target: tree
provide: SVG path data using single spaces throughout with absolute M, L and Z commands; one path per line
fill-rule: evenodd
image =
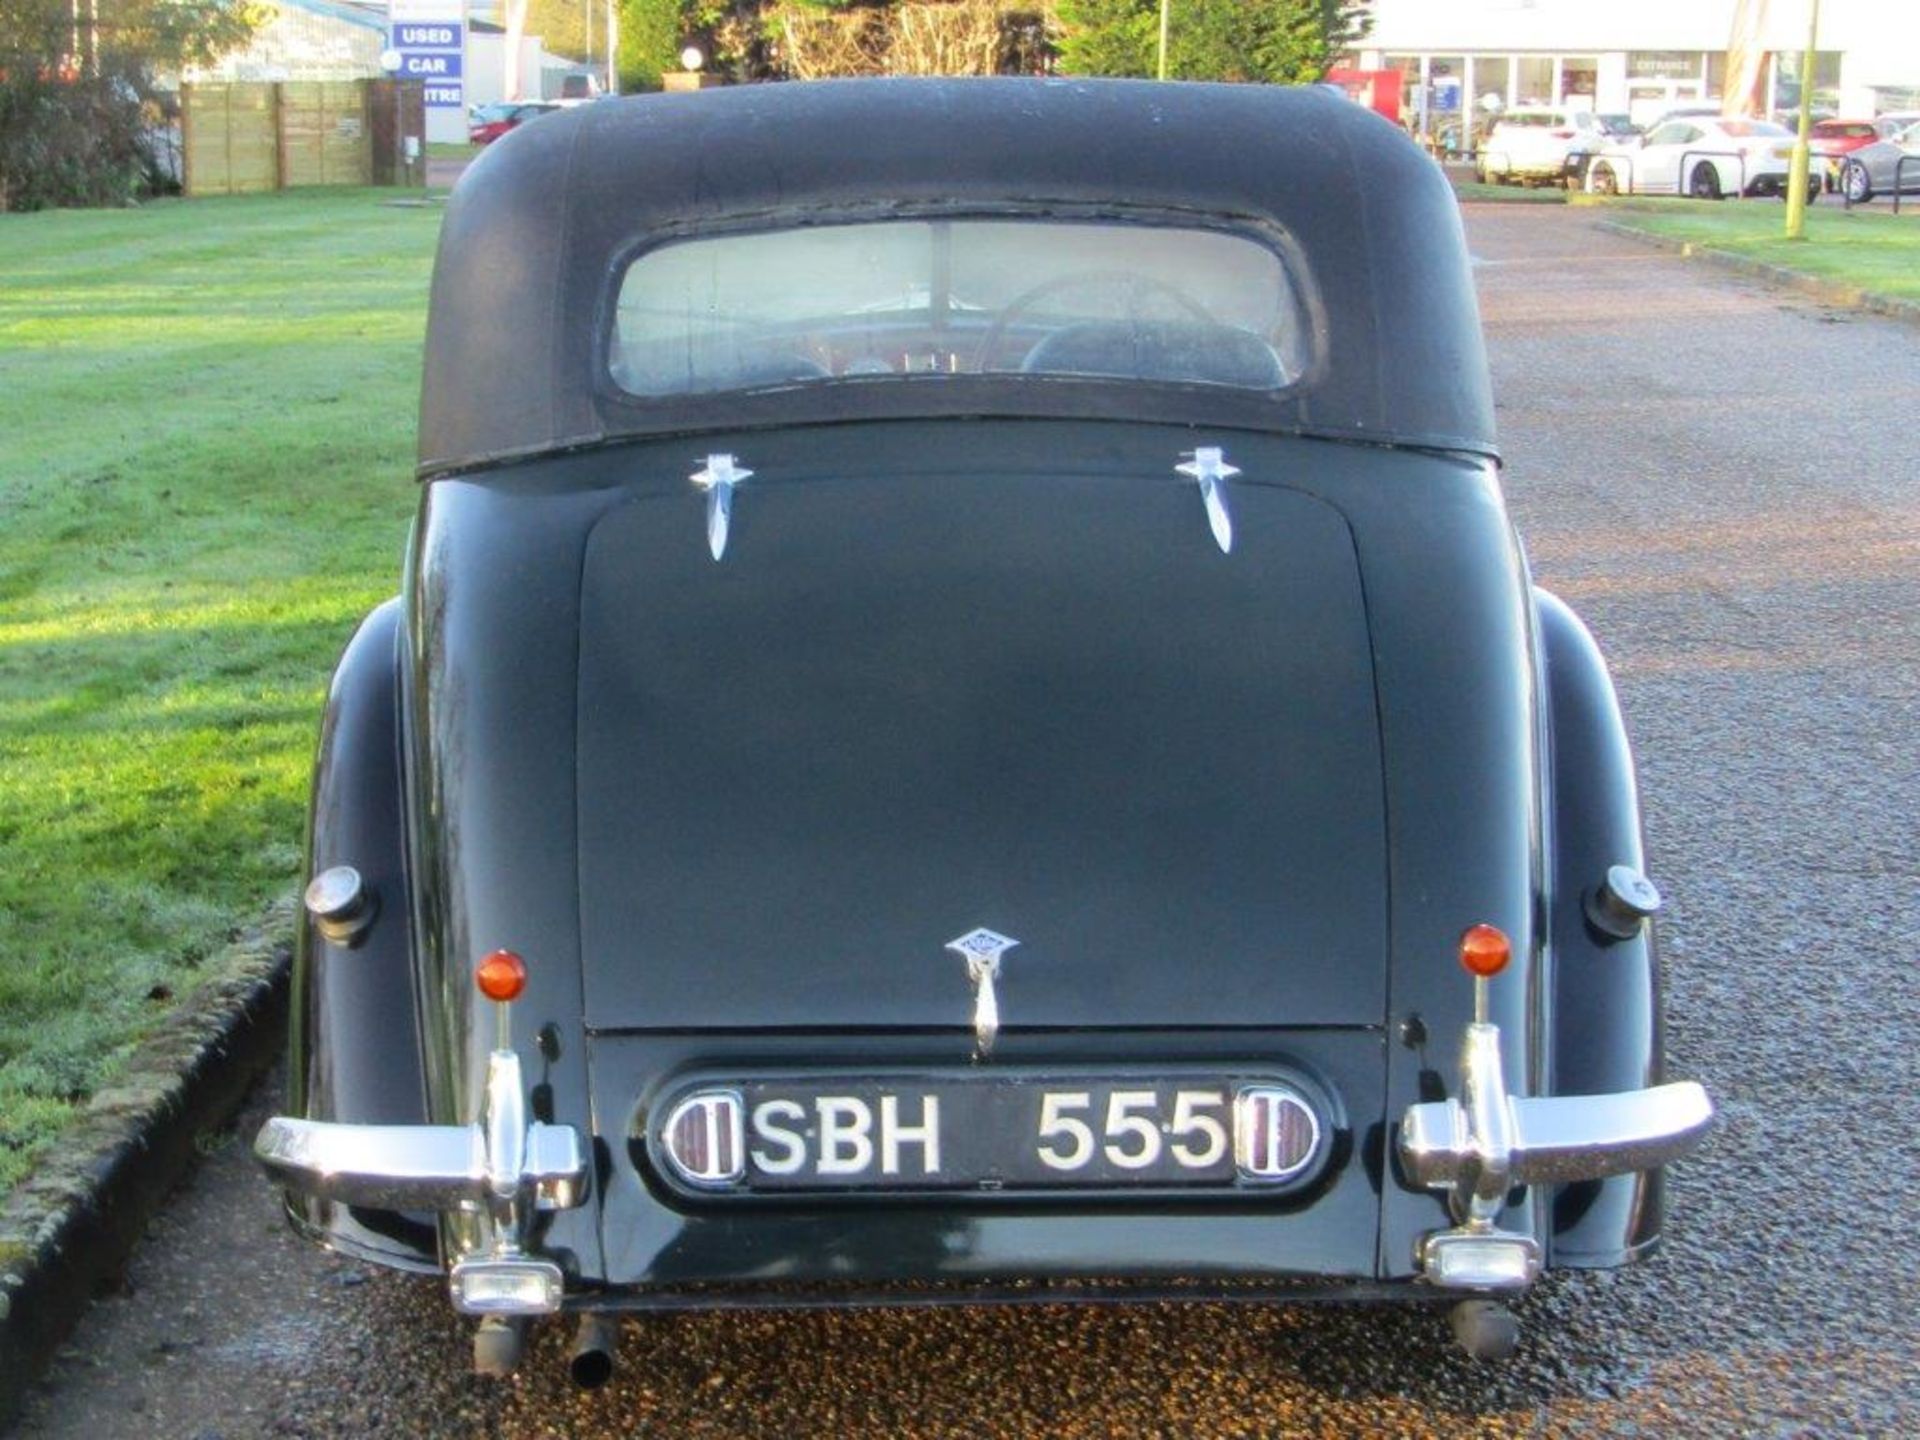
M 1174 79 L 1244 81 L 1296 84 L 1318 81 L 1341 53 L 1363 37 L 1372 23 L 1365 0 L 1169 0 L 1168 77 Z M 1060 70 L 1069 73 L 1118 76 L 1152 76 L 1156 71 L 1160 0 L 1058 0 Z
M 620 0 L 617 64 L 622 92 L 659 89 L 664 71 L 680 68 L 678 55 L 690 30 L 689 5 L 685 0 Z
M 94 0 L 77 6 L 73 0 L 0 0 L 0 210 L 124 203 L 165 180 L 159 140 L 165 133 L 164 99 L 155 86 L 155 73 L 210 61 L 247 38 L 258 20 L 247 0 Z
M 526 0 L 524 30 L 525 35 L 540 37 L 547 54 L 584 63 L 590 58 L 603 63 L 605 55 L 605 0 Z M 589 57 L 589 32 L 593 43 Z

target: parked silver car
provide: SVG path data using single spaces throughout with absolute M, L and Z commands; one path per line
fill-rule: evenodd
M 1890 139 L 1884 139 L 1851 152 L 1846 158 L 1841 172 L 1840 187 L 1849 203 L 1863 203 L 1883 194 L 1920 194 L 1920 123 L 1915 123 Z

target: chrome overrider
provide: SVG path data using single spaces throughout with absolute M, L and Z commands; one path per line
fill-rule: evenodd
M 1452 1288 L 1487 1291 L 1524 1290 L 1540 1273 L 1540 1248 L 1533 1236 L 1498 1229 L 1494 1223 L 1512 1187 L 1597 1179 L 1661 1166 L 1690 1152 L 1712 1125 L 1713 1107 L 1704 1089 L 1696 1082 L 1676 1082 L 1624 1093 L 1520 1099 L 1508 1094 L 1502 1070 L 1499 1027 L 1487 1021 L 1483 997 L 1477 1018 L 1464 1029 L 1459 1098 L 1411 1105 L 1401 1121 L 1399 1147 L 1405 1172 L 1417 1185 L 1448 1190 L 1456 1228 L 1429 1233 L 1419 1241 L 1417 1259 L 1427 1280 Z
M 527 1253 L 525 1245 L 533 1212 L 575 1207 L 586 1199 L 586 1150 L 575 1128 L 529 1120 L 518 1053 L 502 1046 L 489 1054 L 482 1117 L 471 1125 L 372 1125 L 324 1122 L 284 1116 L 269 1118 L 254 1141 L 254 1155 L 283 1188 L 322 1200 L 385 1210 L 462 1211 L 481 1215 L 487 1235 L 480 1248 L 457 1261 L 449 1274 L 455 1308 L 474 1314 L 543 1314 L 561 1309 L 564 1279 L 556 1263 Z

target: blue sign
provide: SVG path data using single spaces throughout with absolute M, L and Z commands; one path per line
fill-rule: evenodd
M 426 54 L 402 52 L 401 75 L 409 78 L 440 81 L 460 79 L 462 72 L 462 57 L 459 53 L 439 54 Z
M 390 32 L 391 47 L 401 56 L 399 75 L 423 81 L 424 103 L 428 108 L 462 108 L 464 101 L 462 75 L 464 52 L 464 24 L 456 21 L 410 21 L 393 23 Z
M 458 23 L 431 23 L 415 22 L 394 24 L 391 33 L 391 47 L 403 51 L 461 50 L 463 44 L 462 25 Z

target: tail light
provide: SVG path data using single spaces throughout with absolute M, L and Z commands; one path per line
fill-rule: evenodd
M 685 1183 L 705 1188 L 720 1188 L 736 1184 L 745 1174 L 743 1099 L 738 1092 L 730 1090 L 702 1090 L 685 1098 L 671 1110 L 661 1132 L 661 1148 L 669 1163 Z
M 1275 1184 L 1302 1175 L 1316 1155 L 1322 1130 L 1314 1110 L 1300 1094 L 1283 1086 L 1248 1086 L 1239 1091 L 1234 1105 L 1236 1167 L 1243 1178 Z
M 1576 132 L 1571 129 L 1555 129 L 1549 132 L 1552 138 L 1565 140 L 1575 138 Z

